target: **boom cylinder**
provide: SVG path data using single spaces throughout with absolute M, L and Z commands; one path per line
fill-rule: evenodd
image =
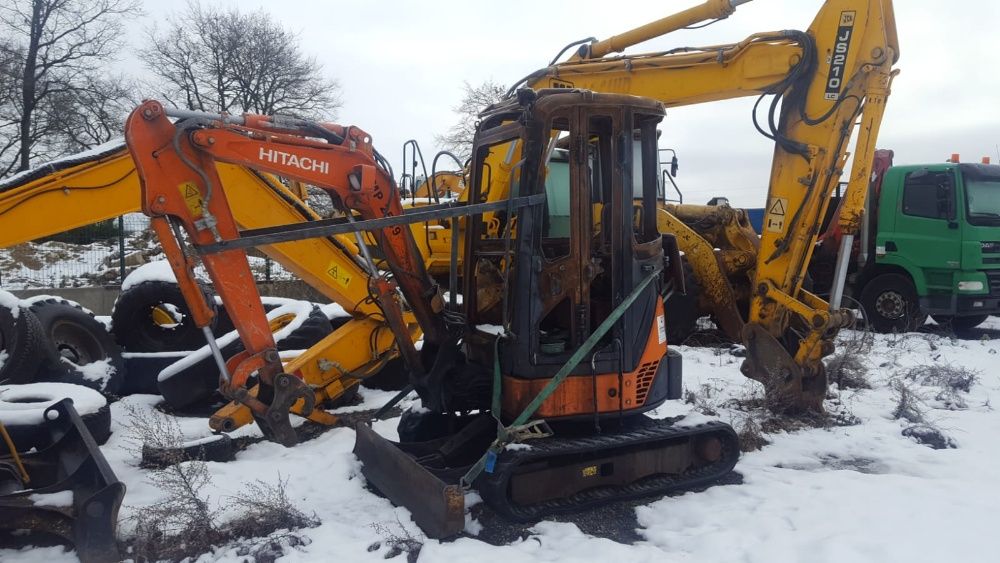
M 610 53 L 619 52 L 629 47 L 650 39 L 709 20 L 726 18 L 734 12 L 736 7 L 752 0 L 707 0 L 702 4 L 652 22 L 592 44 L 583 46 L 578 57 L 584 59 L 591 59 L 600 58 Z

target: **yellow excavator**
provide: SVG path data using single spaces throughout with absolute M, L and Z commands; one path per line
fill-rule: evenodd
M 569 44 L 550 65 L 526 76 L 511 88 L 509 96 L 519 88 L 581 88 L 599 92 L 623 93 L 653 98 L 670 108 L 757 95 L 752 116 L 753 127 L 775 144 L 762 234 L 755 233 L 744 212 L 725 205 L 695 205 L 660 202 L 657 222 L 661 232 L 675 234 L 699 295 L 667 299 L 667 324 L 683 335 L 699 316 L 711 315 L 725 334 L 747 346 L 744 374 L 765 384 L 774 405 L 784 409 L 821 411 L 826 384 L 821 358 L 832 353 L 835 333 L 852 321 L 852 314 L 839 308 L 850 247 L 861 220 L 877 136 L 899 53 L 892 0 L 826 0 L 807 31 L 786 30 L 756 33 L 737 43 L 672 49 L 654 53 L 612 55 L 647 40 L 728 17 L 746 0 L 709 0 L 697 6 L 600 41 L 588 40 Z M 839 223 L 845 234 L 829 303 L 802 288 L 822 218 L 849 159 L 848 145 L 857 130 L 857 141 Z M 489 182 L 479 188 L 487 201 L 504 200 L 519 170 L 522 148 L 513 143 L 491 154 Z M 445 264 L 451 247 L 447 230 L 427 240 L 432 253 L 428 264 Z M 565 62 L 556 61 L 573 46 L 578 50 Z M 549 167 L 550 184 L 557 184 L 555 165 Z M 488 228 L 496 230 L 500 222 L 489 216 Z M 554 148 L 568 141 L 553 138 Z

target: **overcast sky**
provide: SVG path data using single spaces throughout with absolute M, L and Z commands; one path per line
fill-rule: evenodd
M 266 10 L 284 25 L 300 34 L 304 51 L 317 57 L 327 73 L 341 83 L 344 104 L 336 120 L 366 129 L 399 173 L 403 141 L 418 138 L 428 161 L 436 150 L 432 139 L 456 121 L 451 110 L 461 99 L 463 79 L 475 85 L 490 78 L 507 85 L 545 64 L 568 42 L 590 36 L 602 39 L 697 4 L 698 0 L 619 1 L 575 0 L 571 2 L 508 0 L 504 2 L 418 1 L 342 2 L 311 0 L 201 0 L 204 5 Z M 987 154 L 1000 163 L 1000 32 L 1000 3 L 993 0 L 897 0 L 895 4 L 901 55 L 878 146 L 896 150 L 896 163 L 940 162 L 954 151 L 975 162 Z M 678 179 L 688 202 L 701 203 L 714 195 L 727 195 L 737 206 L 763 207 L 774 145 L 755 131 L 750 120 L 751 98 L 669 110 L 660 146 L 677 149 L 682 167 Z M 807 28 L 822 4 L 820 0 L 753 0 L 726 20 L 701 30 L 679 31 L 628 50 L 634 53 L 740 41 L 754 32 Z M 132 44 L 142 41 L 141 31 L 183 4 L 146 0 L 146 17 L 132 26 Z M 127 58 L 121 62 L 131 70 L 137 63 Z

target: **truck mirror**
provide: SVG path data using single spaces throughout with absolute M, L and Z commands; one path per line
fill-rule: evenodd
M 674 155 L 671 160 L 670 169 L 670 174 L 672 177 L 676 177 L 678 170 L 678 159 L 676 155 Z

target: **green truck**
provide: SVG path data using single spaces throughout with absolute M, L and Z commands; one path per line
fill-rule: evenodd
M 941 164 L 892 166 L 893 151 L 881 150 L 876 152 L 867 208 L 869 212 L 853 248 L 845 294 L 854 298 L 864 310 L 872 329 L 881 332 L 901 332 L 917 329 L 930 316 L 940 324 L 948 324 L 956 330 L 966 330 L 981 324 L 989 315 L 1000 314 L 1000 165 L 960 163 L 957 155 Z M 822 294 L 830 290 L 840 237 L 836 222 L 838 202 L 833 201 L 821 239 L 809 267 L 815 292 Z

